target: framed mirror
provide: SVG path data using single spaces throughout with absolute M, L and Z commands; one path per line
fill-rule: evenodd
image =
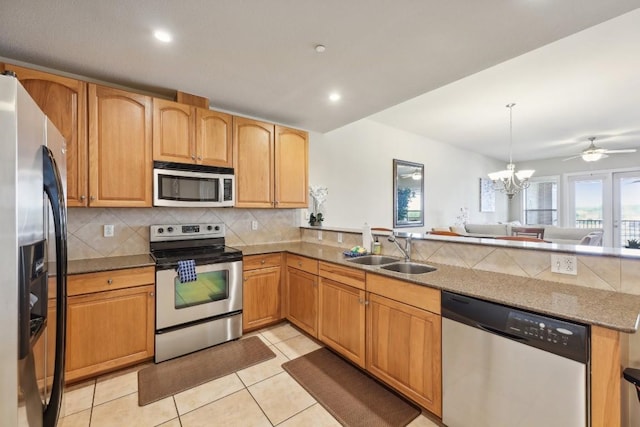
M 424 165 L 422 164 L 393 159 L 393 208 L 394 228 L 401 227 L 418 227 L 424 225 Z

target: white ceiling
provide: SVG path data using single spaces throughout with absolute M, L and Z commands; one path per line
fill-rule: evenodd
M 620 18 L 620 24 L 606 24 L 563 38 L 640 7 L 640 0 L 605 2 L 598 0 L 489 0 L 471 2 L 467 0 L 365 0 L 267 0 L 187 0 L 179 1 L 141 0 L 66 0 L 3 0 L 0 5 L 0 56 L 11 59 L 170 96 L 174 89 L 208 97 L 212 107 L 323 133 L 372 114 L 376 120 L 498 158 L 505 158 L 508 145 L 508 102 L 517 102 L 514 112 L 514 160 L 568 155 L 584 147 L 574 144 L 592 135 L 602 136 L 602 145 L 612 149 L 638 142 L 640 123 L 630 106 L 637 106 L 640 52 L 638 11 Z M 155 28 L 167 29 L 175 35 L 172 44 L 162 45 L 150 35 Z M 343 99 L 333 105 L 326 97 L 333 90 L 341 91 Z M 326 44 L 326 52 L 318 55 L 313 48 L 317 44 Z

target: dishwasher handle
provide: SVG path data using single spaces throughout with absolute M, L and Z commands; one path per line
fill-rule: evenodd
M 637 394 L 638 394 L 638 398 L 640 401 L 640 369 L 630 368 L 625 368 L 623 372 L 624 379 L 633 384 L 636 388 Z
M 476 327 L 487 332 L 494 334 L 513 340 L 525 342 L 527 340 L 523 337 L 518 336 L 514 334 L 513 334 L 493 328 L 492 327 L 476 323 Z

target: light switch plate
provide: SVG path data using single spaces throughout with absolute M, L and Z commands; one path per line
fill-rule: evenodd
M 576 256 L 570 255 L 564 255 L 553 254 L 551 257 L 551 271 L 554 273 L 566 274 L 571 275 L 577 275 L 577 260 Z

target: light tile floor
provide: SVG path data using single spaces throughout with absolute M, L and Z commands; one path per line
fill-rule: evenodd
M 319 344 L 288 324 L 284 323 L 249 335 L 256 335 L 263 340 L 275 354 L 275 358 L 142 407 L 138 407 L 137 384 L 137 371 L 148 365 L 141 365 L 71 386 L 65 390 L 59 427 L 109 427 L 142 426 L 183 427 L 208 426 L 240 426 L 327 427 L 340 425 L 322 406 L 282 369 L 281 364 L 319 348 Z M 438 427 L 428 418 L 421 414 L 409 427 Z

